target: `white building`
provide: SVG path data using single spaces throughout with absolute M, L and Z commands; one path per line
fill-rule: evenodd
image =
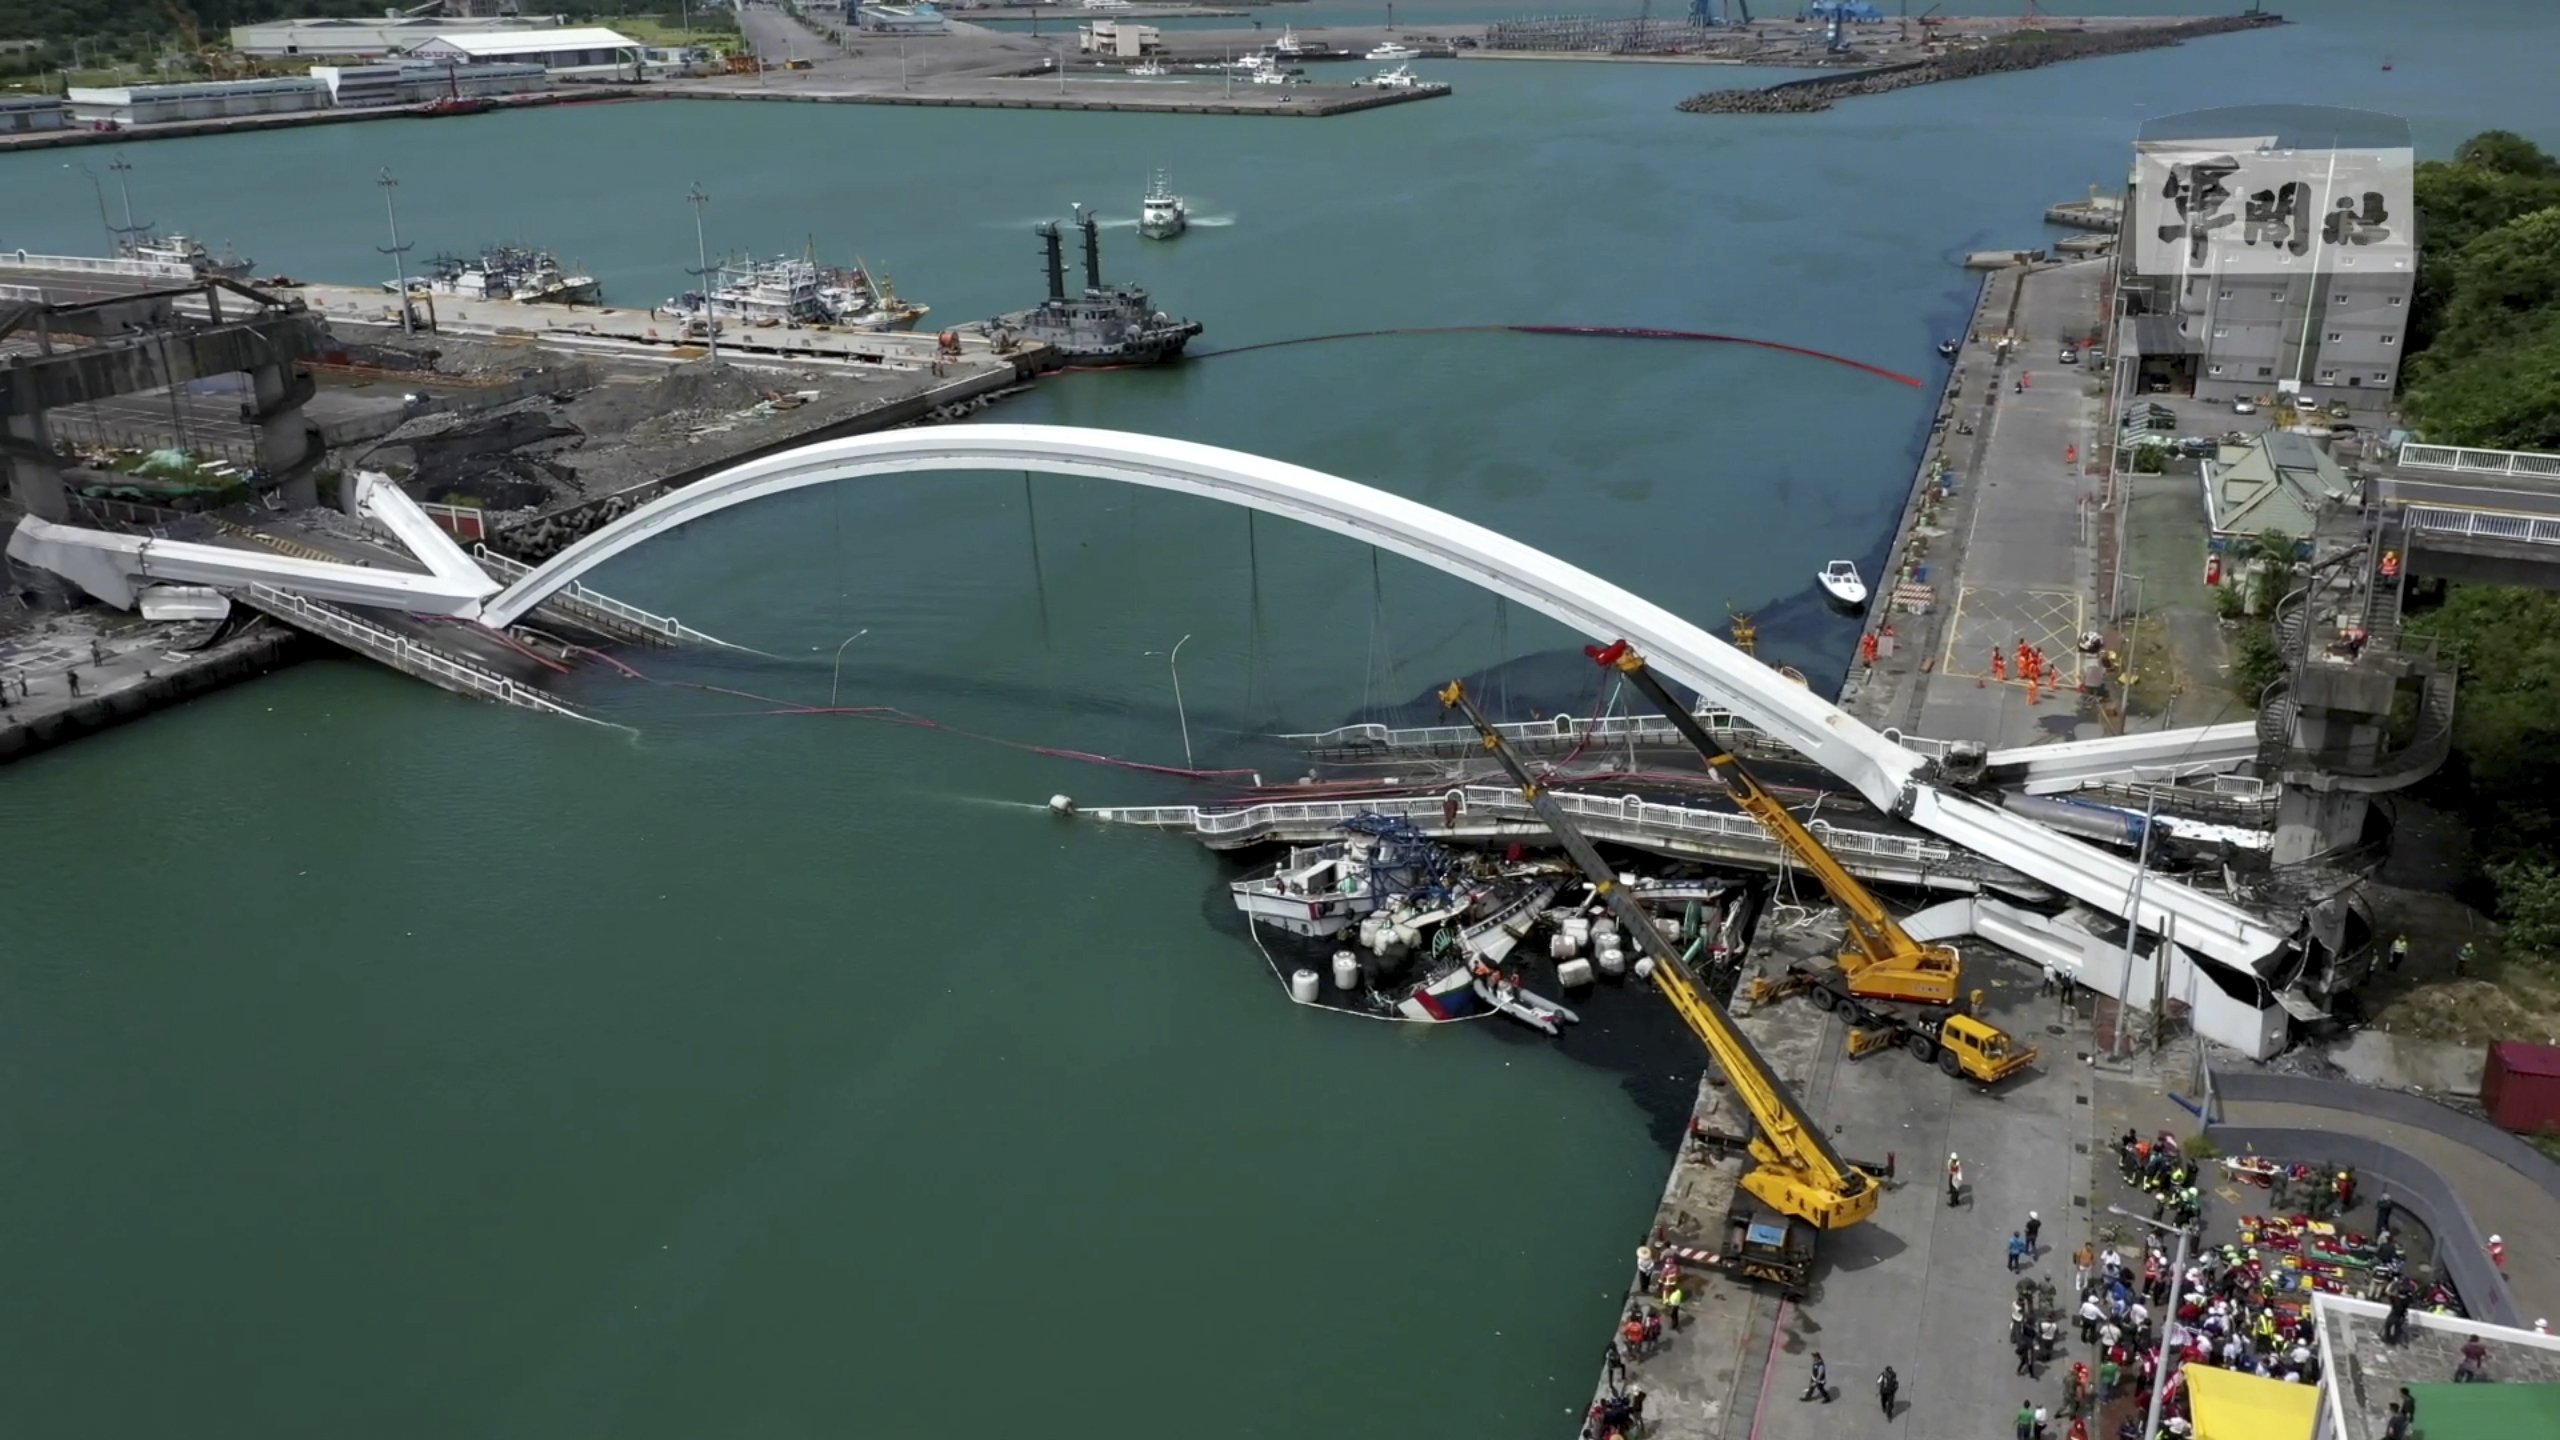
M 566 21 L 561 16 L 519 16 L 502 18 L 457 19 L 443 18 L 319 18 L 278 21 L 233 27 L 230 33 L 231 48 L 245 55 L 265 57 L 311 56 L 316 58 L 345 57 L 360 59 L 391 56 L 443 34 L 564 28 Z
M 1112 20 L 1098 20 L 1078 27 L 1079 52 L 1133 59 L 1162 53 L 1164 48 L 1159 27 Z
M 64 102 L 58 97 L 34 95 L 0 95 L 0 134 L 67 128 L 69 118 Z
M 531 31 L 482 30 L 477 32 L 445 34 L 412 47 L 405 55 L 418 60 L 539 64 L 556 76 L 601 79 L 640 79 L 645 73 L 644 45 L 605 27 L 582 27 Z
M 422 104 L 455 95 L 463 97 L 492 97 L 539 92 L 551 88 L 549 71 L 537 64 L 489 63 L 451 65 L 413 62 L 310 67 L 309 74 L 327 87 L 333 105 L 340 108 Z
M 211 119 L 323 109 L 330 105 L 328 91 L 320 81 L 305 76 L 92 88 L 71 88 L 64 97 L 73 120 L 84 123 L 109 120 L 121 125 Z

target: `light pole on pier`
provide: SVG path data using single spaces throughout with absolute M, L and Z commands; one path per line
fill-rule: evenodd
M 392 244 L 386 247 L 376 247 L 380 252 L 392 256 L 395 265 L 396 293 L 399 301 L 402 327 L 405 334 L 415 334 L 414 320 L 405 278 L 405 265 L 402 258 L 412 245 L 401 242 L 397 221 L 395 193 L 399 183 L 385 167 L 380 173 L 377 183 L 383 190 Z
M 1167 654 L 1173 690 L 1185 753 L 1186 768 L 1194 768 L 1193 749 L 1188 731 L 1186 711 L 1179 679 L 1178 658 L 1180 650 L 1192 636 L 1187 634 L 1167 652 L 1144 652 L 1148 655 Z
M 686 198 L 696 211 L 697 249 L 697 268 L 688 272 L 697 278 L 701 303 L 700 313 L 706 330 L 709 361 L 715 368 L 718 362 L 717 335 L 719 320 L 711 300 L 712 280 L 716 272 L 708 264 L 702 213 L 710 198 L 697 181 L 689 190 Z
M 838 699 L 842 660 L 845 650 L 852 643 L 867 634 L 867 626 L 848 636 L 839 646 L 835 652 L 830 692 L 830 708 L 836 708 Z
M 2159 1340 L 2160 1354 L 2148 1406 L 2148 1414 L 2143 1433 L 2146 1437 L 2158 1434 L 2163 1399 L 2170 1376 L 2171 1335 L 2179 1324 L 2177 1319 L 2181 1286 L 2187 1263 L 2190 1232 L 2186 1226 L 2173 1227 L 2131 1213 L 2119 1206 L 2109 1205 L 2110 1213 L 2158 1231 L 2174 1231 L 2178 1238 Z

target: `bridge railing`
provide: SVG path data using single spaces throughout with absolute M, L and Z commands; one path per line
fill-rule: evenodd
M 1391 727 L 1378 723 L 1360 723 L 1318 732 L 1286 734 L 1274 737 L 1317 758 L 1346 758 L 1378 753 L 1443 754 L 1471 753 L 1482 748 L 1479 733 L 1470 725 Z M 1683 738 L 1669 722 L 1657 718 L 1620 716 L 1589 718 L 1560 715 L 1544 720 L 1504 722 L 1495 727 L 1509 743 L 1524 748 L 1548 749 L 1579 743 L 1679 744 Z M 1691 713 L 1714 736 L 1786 749 L 1783 743 L 1732 711 L 1719 708 L 1703 708 Z M 1944 759 L 1950 742 L 1886 730 L 1886 739 L 1932 759 Z
M 397 632 L 365 622 L 339 608 L 262 582 L 252 582 L 245 591 L 249 599 L 261 608 L 407 672 L 465 694 L 575 719 L 590 720 L 587 716 L 505 676 L 460 662 Z
M 648 612 L 572 581 L 547 599 L 573 612 L 584 607 L 645 633 L 672 643 L 693 634 L 676 619 Z M 473 547 L 473 556 L 499 584 L 510 584 L 531 572 L 532 567 L 480 544 Z
M 2560 482 L 2560 455 L 2423 444 L 2412 442 L 2402 445 L 2397 463 L 2404 468 L 2440 470 L 2476 475 L 2540 479 Z
M 2405 521 L 2409 532 L 2464 538 L 2485 538 L 2544 545 L 2560 545 L 2560 519 L 2505 512 L 2414 505 L 2405 507 Z
M 1190 830 L 1204 837 L 1240 838 L 1292 825 L 1334 826 L 1360 815 L 1378 814 L 1416 820 L 1441 818 L 1450 791 L 1424 795 L 1375 799 L 1267 803 L 1220 810 L 1193 806 L 1111 807 L 1105 817 L 1119 823 Z M 1551 792 L 1566 813 L 1647 833 L 1685 835 L 1772 847 L 1777 844 L 1764 827 L 1747 815 L 1667 804 L 1632 796 L 1613 797 L 1571 792 Z M 1834 854 L 1941 870 L 1959 869 L 1974 863 L 1973 858 L 1946 844 L 1910 836 L 1839 826 L 1817 818 L 1809 825 Z M 1457 789 L 1461 815 L 1491 816 L 1507 821 L 1536 821 L 1536 812 L 1514 792 L 1504 788 L 1473 786 Z
M 21 249 L 11 252 L 0 252 L 0 265 L 10 268 L 188 282 L 192 283 L 199 279 L 193 267 L 180 263 L 113 258 L 35 254 Z

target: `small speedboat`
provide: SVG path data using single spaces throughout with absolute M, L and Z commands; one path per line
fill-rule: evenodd
M 1833 603 L 1850 608 L 1864 607 L 1868 598 L 1868 589 L 1853 561 L 1843 559 L 1830 562 L 1818 573 L 1818 581 Z
M 1957 354 L 1960 347 L 1958 341 L 1951 339 L 1940 342 L 1936 348 L 1942 358 L 1953 359 Z
M 1420 50 L 1392 41 L 1379 44 L 1367 53 L 1365 58 L 1374 61 L 1405 61 L 1420 57 Z

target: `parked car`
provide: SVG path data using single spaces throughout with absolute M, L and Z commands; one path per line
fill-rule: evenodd
M 2234 401 L 2232 407 L 2233 413 L 2243 415 L 2252 415 L 2257 413 L 2257 407 L 2255 403 L 2249 400 L 2243 399 Z
M 2078 351 L 2073 347 L 2066 344 L 2058 352 L 2058 363 L 2065 365 L 2074 365 L 2078 363 Z

